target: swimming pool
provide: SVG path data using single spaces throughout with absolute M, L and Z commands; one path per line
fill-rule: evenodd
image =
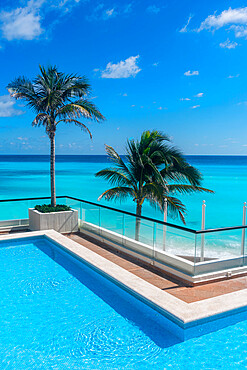
M 7 369 L 138 369 L 188 369 L 192 367 L 194 369 L 243 368 L 247 367 L 247 321 L 243 321 L 213 333 L 183 342 L 168 330 L 167 321 L 163 316 L 85 264 L 77 261 L 54 243 L 43 237 L 1 241 L 0 254 L 0 369 Z

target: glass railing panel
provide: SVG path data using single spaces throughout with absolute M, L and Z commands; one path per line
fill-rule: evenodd
M 124 231 L 124 235 L 128 238 L 138 241 L 142 243 L 147 244 L 150 246 L 153 246 L 153 221 L 150 221 L 139 218 L 134 216 L 126 215 L 125 214 Z
M 154 232 L 153 221 L 144 220 L 134 216 L 126 215 L 125 213 L 123 221 L 123 232 L 122 245 L 132 251 L 136 254 L 141 254 L 149 258 L 149 259 L 153 259 L 153 254 Z
M 28 207 L 29 209 L 28 201 L 9 201 L 5 202 L 0 202 L 0 221 L 9 221 L 9 224 L 14 223 L 11 221 L 15 220 L 28 219 Z
M 229 230 L 210 232 L 202 234 L 197 234 L 196 250 L 195 261 L 196 262 L 195 273 L 197 274 L 214 271 L 224 270 L 228 270 L 232 268 L 240 267 L 244 265 L 245 261 L 246 246 L 242 242 L 242 229 L 232 229 L 234 230 Z
M 123 213 L 110 210 L 109 210 L 105 208 L 101 208 L 100 211 L 100 224 L 101 228 L 105 229 L 118 234 L 122 236 L 124 231 L 124 217 Z
M 123 235 L 128 238 L 136 240 L 135 239 L 135 234 L 136 218 L 134 216 L 126 215 L 124 217 L 124 225 L 123 229 L 124 229 Z
M 195 234 L 184 230 L 169 226 L 157 224 L 156 231 L 156 239 L 155 248 L 156 250 L 166 252 L 170 254 L 174 255 L 193 261 L 195 253 Z
M 100 232 L 100 218 L 101 220 L 100 213 L 100 207 L 82 202 L 80 202 L 79 209 L 79 225 L 82 229 L 89 230 L 94 233 L 99 234 Z
M 152 250 L 153 249 L 154 243 L 154 237 L 155 239 L 154 230 L 154 225 L 153 221 L 150 221 L 141 219 L 140 221 L 139 230 L 139 239 L 138 236 L 138 223 L 139 225 L 138 219 L 136 225 L 137 229 L 136 236 L 138 239 L 138 241 L 144 244 L 149 246 Z

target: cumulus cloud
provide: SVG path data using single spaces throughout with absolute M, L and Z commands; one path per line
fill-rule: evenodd
M 119 63 L 114 64 L 111 62 L 108 63 L 105 70 L 101 72 L 101 77 L 104 78 L 110 78 L 114 79 L 123 78 L 134 77 L 142 70 L 137 66 L 137 61 L 139 57 L 139 55 L 135 56 L 132 56 L 123 61 L 117 62 Z
M 2 11 L 0 14 L 0 18 L 2 33 L 4 38 L 10 41 L 11 40 L 17 39 L 32 40 L 40 35 L 43 31 L 41 25 L 41 18 L 38 12 L 38 5 L 42 5 L 41 1 L 37 4 L 30 1 L 26 7 L 20 7 L 7 12 L 8 11 Z
M 32 40 L 37 38 L 45 32 L 41 22 L 45 19 L 46 15 L 52 11 L 57 13 L 56 14 L 55 20 L 49 22 L 48 32 L 52 28 L 54 24 L 58 23 L 58 19 L 72 10 L 76 6 L 78 5 L 80 0 L 53 0 L 51 3 L 47 0 L 24 0 L 19 2 L 22 6 L 6 10 L 0 11 L 0 29 L 2 33 L 2 37 L 9 41 L 16 40 Z
M 20 115 L 24 113 L 22 110 L 18 109 L 15 108 L 15 100 L 13 99 L 8 95 L 2 95 L 4 96 L 0 96 L 0 117 L 11 117 Z
M 189 71 L 191 70 L 187 71 L 183 74 L 186 76 L 192 76 L 199 75 L 199 71 Z
M 203 30 L 215 30 L 219 29 L 223 27 L 230 27 L 235 33 L 235 37 L 247 37 L 247 7 L 243 7 L 232 9 L 231 7 L 227 10 L 222 11 L 218 16 L 215 11 L 214 15 L 210 15 L 202 22 L 200 26 L 197 30 L 199 32 Z
M 235 49 L 238 44 L 237 42 L 231 42 L 229 39 L 229 38 L 224 42 L 223 42 L 218 45 L 222 48 L 233 49 Z
M 195 105 L 191 107 L 191 109 L 195 109 L 200 107 L 200 105 Z
M 195 97 L 199 97 L 197 98 L 203 97 L 204 93 L 199 93 L 194 96 Z
M 180 98 L 181 101 L 190 101 L 192 99 L 188 98 Z

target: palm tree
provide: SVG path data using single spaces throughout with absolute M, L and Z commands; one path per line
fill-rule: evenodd
M 80 118 L 84 118 L 99 121 L 105 119 L 96 106 L 86 98 L 92 90 L 87 80 L 84 76 L 80 76 L 73 74 L 66 74 L 58 71 L 57 66 L 50 66 L 46 68 L 39 66 L 40 70 L 40 74 L 32 81 L 25 77 L 19 77 L 10 82 L 7 87 L 11 96 L 17 99 L 23 99 L 28 107 L 32 109 L 37 114 L 32 123 L 33 126 L 44 126 L 49 137 L 50 141 L 50 170 L 51 192 L 51 205 L 56 207 L 55 174 L 55 137 L 57 126 L 60 122 L 73 123 L 81 128 L 89 134 L 92 139 L 92 134 L 86 125 L 79 121 Z
M 180 151 L 175 147 L 171 146 L 169 138 L 163 133 L 156 131 L 144 131 L 140 140 L 127 140 L 126 155 L 126 160 L 123 160 L 117 152 L 110 146 L 106 145 L 106 151 L 110 160 L 114 163 L 115 167 L 106 168 L 96 173 L 96 177 L 101 177 L 109 181 L 114 187 L 110 188 L 100 195 L 99 200 L 103 198 L 107 200 L 123 200 L 130 196 L 136 204 L 136 215 L 141 217 L 142 207 L 146 199 L 153 207 L 158 208 L 163 212 L 166 205 L 169 214 L 174 217 L 179 216 L 183 223 L 185 223 L 185 213 L 186 209 L 184 205 L 175 195 L 179 193 L 206 192 L 212 192 L 212 191 L 201 187 L 202 177 L 199 171 L 188 163 Z M 140 223 L 140 218 L 136 218 L 135 238 L 139 241 Z

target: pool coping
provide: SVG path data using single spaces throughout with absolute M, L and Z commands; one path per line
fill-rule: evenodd
M 121 267 L 103 257 L 80 244 L 53 230 L 45 230 L 41 231 L 37 231 L 14 234 L 0 235 L 0 241 L 11 240 L 25 239 L 42 236 L 46 237 L 57 244 L 72 255 L 83 262 L 86 263 L 106 276 L 128 291 L 147 303 L 170 319 L 184 329 L 202 324 L 206 322 L 215 320 L 226 317 L 233 314 L 233 312 L 239 312 L 247 310 L 247 289 L 240 290 L 235 292 L 228 293 L 215 297 L 209 298 L 199 301 L 188 303 L 164 291 Z

